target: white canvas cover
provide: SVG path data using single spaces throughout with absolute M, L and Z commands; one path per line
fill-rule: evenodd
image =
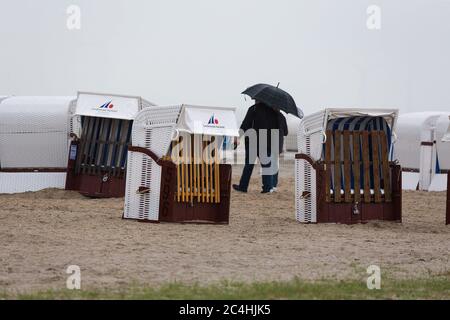
M 139 111 L 144 107 L 154 105 L 154 104 L 141 98 L 142 97 L 110 94 L 79 92 L 77 98 L 76 115 L 118 119 L 133 120 Z
M 447 174 L 435 174 L 429 186 L 428 191 L 434 191 L 438 192 L 447 190 Z
M 449 125 L 447 129 L 447 131 L 446 129 L 443 137 L 441 141 L 444 142 L 450 142 L 450 122 L 449 120 Z M 445 129 L 445 126 L 441 127 L 444 129 Z M 450 121 L 450 117 L 449 115 L 449 119 Z M 446 122 L 444 121 L 443 121 L 444 123 Z
M 182 110 L 177 125 L 177 130 L 181 132 L 186 132 L 192 134 L 197 134 L 239 137 L 239 130 L 237 126 L 237 121 L 235 115 L 235 108 L 227 107 L 211 107 L 188 105 L 182 105 Z
M 65 168 L 67 164 L 68 136 L 70 129 L 70 124 L 69 107 L 75 97 L 10 97 L 0 102 L 0 168 Z
M 450 154 L 446 153 L 445 149 L 439 148 L 448 126 L 448 114 L 443 112 L 432 112 L 418 112 L 401 114 L 397 122 L 397 141 L 395 149 L 395 155 L 404 170 L 402 174 L 403 178 L 403 189 L 408 190 L 412 189 L 415 190 L 418 184 L 419 190 L 427 190 L 432 191 L 445 190 L 446 184 L 442 183 L 442 177 L 439 177 L 440 165 L 441 161 L 445 162 L 447 158 Z M 418 171 L 413 173 L 409 171 Z
M 412 113 L 400 114 L 397 123 L 397 141 L 395 149 L 396 158 L 397 158 L 403 168 L 414 169 L 419 170 L 421 166 L 421 148 L 422 142 L 431 142 L 436 141 L 435 131 L 438 119 L 442 116 L 443 112 L 416 112 Z M 431 161 L 432 155 L 432 146 L 424 146 L 430 154 L 427 160 Z M 430 167 L 431 163 L 426 166 Z M 423 162 L 426 159 L 422 159 Z
M 436 127 L 437 137 L 436 141 L 437 145 L 437 149 L 439 165 L 441 170 L 450 170 L 450 114 L 446 114 L 441 116 L 438 121 Z

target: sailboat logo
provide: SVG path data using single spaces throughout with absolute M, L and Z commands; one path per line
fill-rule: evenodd
M 216 125 L 220 124 L 219 123 L 218 119 L 214 116 L 214 113 L 210 118 L 208 122 L 208 124 Z
M 115 106 L 111 103 L 113 101 L 110 101 L 106 103 L 99 107 L 101 109 L 111 109 Z

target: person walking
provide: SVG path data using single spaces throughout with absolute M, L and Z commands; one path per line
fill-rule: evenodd
M 274 162 L 273 154 L 278 154 L 279 150 L 271 150 L 272 143 L 271 142 L 272 130 L 278 130 L 280 121 L 279 116 L 280 112 L 255 99 L 255 104 L 249 108 L 241 125 L 240 129 L 245 133 L 252 129 L 256 131 L 256 141 L 250 141 L 250 137 L 255 136 L 251 134 L 245 134 L 245 163 L 239 184 L 233 184 L 233 189 L 242 192 L 247 192 L 250 180 L 257 157 L 261 163 L 262 171 L 262 189 L 261 193 L 269 193 L 273 192 L 274 182 L 274 174 L 272 173 Z

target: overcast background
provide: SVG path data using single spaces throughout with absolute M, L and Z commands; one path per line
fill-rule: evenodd
M 403 111 L 450 110 L 450 0 L 390 0 L 382 1 L 350 0 L 279 0 L 275 1 L 255 0 L 149 0 L 72 0 L 0 0 L 0 95 L 74 95 L 80 90 L 140 95 L 159 104 L 184 103 L 237 106 L 241 112 L 251 103 L 239 93 L 251 84 L 262 82 L 277 84 L 291 93 L 306 114 L 322 108 L 334 106 L 397 107 Z M 381 30 L 368 30 L 366 9 L 371 3 L 381 7 Z M 81 30 L 67 30 L 67 8 L 71 3 L 81 7 Z

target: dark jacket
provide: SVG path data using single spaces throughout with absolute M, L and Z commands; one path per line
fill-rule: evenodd
M 259 150 L 260 129 L 267 129 L 267 146 L 268 150 L 267 155 L 271 155 L 271 129 L 280 129 L 280 121 L 279 114 L 284 118 L 279 111 L 277 111 L 270 107 L 262 103 L 257 103 L 249 108 L 240 128 L 245 132 L 249 129 L 255 129 L 257 134 L 257 151 L 258 157 L 260 153 Z M 245 143 L 247 151 L 248 149 L 248 139 L 246 136 Z M 286 126 L 286 133 L 287 131 L 287 124 Z M 280 131 L 280 136 L 282 135 Z

